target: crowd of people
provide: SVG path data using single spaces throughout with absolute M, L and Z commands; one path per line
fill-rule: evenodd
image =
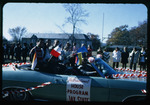
M 33 44 L 32 42 L 29 46 L 27 43 L 22 44 L 24 45 L 22 47 L 20 43 L 15 44 L 15 43 L 11 44 L 4 44 L 3 47 L 3 62 L 4 64 L 5 60 L 9 60 L 14 61 L 15 58 L 15 62 L 22 62 L 20 61 L 26 62 L 27 59 L 26 59 L 29 54 L 29 50 L 32 48 L 33 48 Z M 22 56 L 22 60 L 21 58 Z
M 147 60 L 147 52 L 145 48 L 146 47 L 142 47 L 141 51 L 138 51 L 138 50 L 135 46 L 131 52 L 128 51 L 127 47 L 125 47 L 124 46 L 123 51 L 120 51 L 118 47 L 116 47 L 114 51 L 112 53 L 113 62 L 112 66 L 113 68 L 117 68 L 119 67 L 119 63 L 122 63 L 122 68 L 126 68 L 125 69 L 127 68 L 127 63 L 129 63 L 129 68 L 132 69 L 136 70 L 137 66 L 138 63 L 140 66 L 140 70 L 146 70 Z M 101 54 L 102 55 L 102 59 L 106 62 L 109 63 L 109 60 L 110 56 L 108 51 L 107 53 L 107 49 L 104 49 L 104 53 L 101 49 L 98 49 L 97 52 L 97 54 Z
M 44 41 L 44 39 L 39 39 L 34 47 L 32 42 L 29 46 L 27 43 L 24 43 L 22 47 L 21 48 L 21 44 L 19 42 L 15 47 L 15 43 L 10 46 L 8 44 L 4 44 L 3 47 L 3 62 L 7 59 L 11 59 L 11 60 L 15 59 L 16 62 L 22 62 L 20 61 L 26 62 L 28 55 L 29 57 L 31 62 L 32 62 L 35 52 L 36 52 L 37 61 L 39 68 L 42 67 L 44 66 L 42 65 L 48 65 L 46 68 L 49 68 L 49 65 L 54 65 L 53 66 L 53 69 L 55 69 L 56 63 L 53 62 L 58 61 L 60 61 L 64 63 L 65 65 L 69 65 L 74 66 L 75 64 L 75 56 L 79 48 L 77 48 L 76 43 L 72 43 L 74 44 L 72 45 L 68 42 L 64 45 L 61 46 L 62 49 L 61 54 L 58 58 L 55 57 L 50 54 L 50 53 L 52 50 L 53 49 L 60 44 L 58 40 L 55 40 L 53 44 L 52 45 L 51 40 L 48 40 Z M 130 52 L 129 53 L 127 47 L 125 47 L 124 46 L 123 51 L 119 51 L 119 50 L 118 46 L 112 53 L 112 56 L 110 56 L 110 54 L 107 50 L 107 48 L 106 47 L 103 51 L 100 47 L 97 51 L 97 56 L 96 54 L 97 59 L 98 57 L 102 59 L 106 62 L 109 63 L 110 57 L 114 58 L 113 59 L 113 63 L 112 66 L 113 68 L 117 68 L 119 67 L 119 63 L 122 63 L 122 68 L 126 68 L 127 67 L 127 63 L 130 63 L 130 69 L 132 69 L 136 70 L 137 62 L 140 66 L 140 70 L 146 70 L 147 57 L 147 53 L 146 52 L 145 47 L 142 47 L 141 51 L 138 51 L 136 47 Z M 87 60 L 88 57 L 92 57 L 92 49 L 90 45 L 88 45 L 87 48 L 87 53 L 83 54 L 83 58 L 84 56 Z M 87 47 L 83 44 L 82 43 L 81 47 L 83 46 Z M 22 57 L 24 59 L 21 59 L 21 55 Z M 85 60 L 85 59 L 83 60 L 84 62 Z

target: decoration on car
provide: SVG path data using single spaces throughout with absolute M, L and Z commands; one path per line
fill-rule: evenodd
M 113 74 L 111 75 L 115 78 L 146 78 L 147 76 L 147 74 Z
M 141 92 L 145 94 L 148 92 L 144 89 L 142 89 Z
M 128 72 L 132 72 L 136 73 L 147 74 L 147 72 L 145 71 L 136 70 L 128 69 L 119 68 L 115 68 L 115 70 L 119 71 Z
M 18 65 L 31 64 L 30 62 L 24 62 L 20 63 L 14 63 L 2 64 L 2 67 L 6 67 Z
M 84 78 L 72 77 L 68 77 L 66 87 L 66 100 L 69 101 L 90 101 L 90 93 L 91 83 L 91 79 Z
M 2 64 L 2 67 L 12 67 L 15 72 L 16 70 L 15 64 L 16 65 L 18 65 L 19 66 L 27 64 L 32 64 L 29 62 L 24 62 L 20 63 L 14 63 Z
M 115 69 L 117 72 L 120 72 L 120 73 L 117 74 L 113 74 L 111 75 L 112 76 L 112 78 L 143 78 L 143 79 L 146 79 L 147 78 L 147 72 L 146 71 L 140 71 L 141 70 L 123 69 L 123 68 L 115 68 Z M 121 73 L 121 72 L 123 72 Z M 107 78 L 107 77 L 106 78 Z

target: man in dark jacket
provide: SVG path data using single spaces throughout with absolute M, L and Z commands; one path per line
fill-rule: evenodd
M 128 62 L 129 52 L 127 51 L 127 47 L 124 47 L 124 50 L 121 54 L 121 58 L 122 68 L 125 68 L 126 70 L 126 65 Z
M 22 52 L 23 62 L 26 62 L 26 59 L 28 51 L 27 43 L 24 43 L 24 45 L 22 49 Z
M 16 62 L 20 62 L 21 60 L 21 47 L 20 43 L 18 43 L 14 50 L 16 58 Z

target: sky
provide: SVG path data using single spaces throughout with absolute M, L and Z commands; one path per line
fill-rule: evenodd
M 63 4 L 59 3 L 8 3 L 4 5 L 3 10 L 3 36 L 9 40 L 11 40 L 12 39 L 8 32 L 9 28 L 14 28 L 18 26 L 25 27 L 27 28 L 27 33 L 63 33 L 61 29 L 57 26 L 63 26 L 61 25 L 65 23 L 65 19 L 70 15 L 65 10 L 63 6 Z M 115 28 L 120 26 L 123 25 L 128 25 L 130 30 L 131 27 L 138 26 L 139 22 L 144 22 L 142 21 L 147 20 L 147 9 L 145 5 L 141 4 L 101 4 L 103 3 L 95 4 L 94 4 L 85 3 L 81 4 L 83 9 L 85 9 L 89 14 L 89 16 L 85 18 L 87 22 L 87 24 L 81 24 L 78 26 L 81 30 L 81 33 L 88 34 L 86 33 L 91 33 L 99 35 L 100 40 L 102 37 L 102 26 L 104 26 L 104 27 L 103 32 L 103 37 L 108 37 L 108 33 L 109 35 Z M 67 33 L 72 33 L 72 25 L 68 24 L 61 28 Z M 107 40 L 103 40 L 104 44 Z M 103 19 L 104 21 L 104 25 L 103 25 Z

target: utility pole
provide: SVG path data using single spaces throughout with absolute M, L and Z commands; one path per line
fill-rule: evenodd
M 103 38 L 104 26 L 104 14 L 103 12 L 103 16 L 102 25 L 102 40 L 103 42 Z
M 103 37 L 104 31 L 104 14 L 103 12 L 103 16 L 102 25 L 102 39 L 101 37 L 102 41 L 102 43 L 104 39 L 108 39 L 108 37 Z

